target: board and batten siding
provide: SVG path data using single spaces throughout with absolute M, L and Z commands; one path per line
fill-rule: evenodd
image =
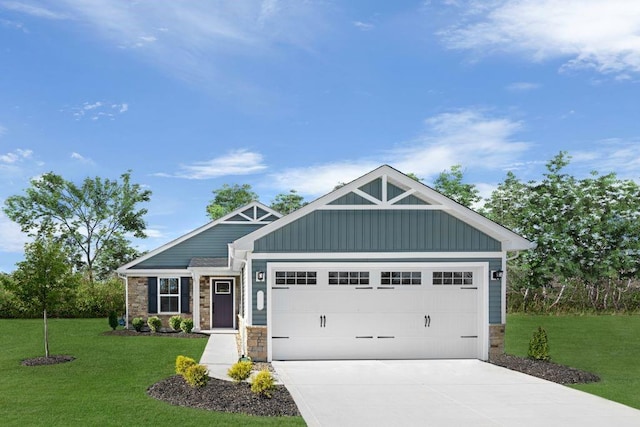
M 257 291 L 264 291 L 266 297 L 267 280 L 272 280 L 268 276 L 265 282 L 255 282 L 256 273 L 260 271 L 265 272 L 267 271 L 268 260 L 253 260 L 252 265 L 252 280 L 254 280 L 252 290 L 252 313 L 253 319 L 252 324 L 256 326 L 267 326 L 267 310 L 269 310 L 269 302 L 268 300 L 262 310 L 257 310 Z M 411 258 L 413 259 L 377 259 L 373 262 L 378 265 L 385 262 L 391 262 L 395 263 L 399 262 L 416 263 L 439 263 L 454 262 L 462 264 L 484 262 L 488 263 L 489 270 L 502 270 L 502 260 L 499 258 L 471 258 L 461 259 L 457 258 L 419 259 Z M 488 300 L 489 310 L 489 324 L 502 324 L 502 313 L 501 280 L 489 280 Z M 360 259 L 326 259 L 321 261 L 303 260 L 287 260 L 287 262 L 296 262 L 302 264 L 308 265 L 311 271 L 314 263 L 322 264 L 334 262 L 343 263 L 348 263 L 350 262 L 367 264 Z M 282 260 L 275 260 L 272 262 L 282 262 Z
M 446 212 L 434 210 L 316 210 L 256 240 L 253 252 L 260 253 L 276 252 L 285 253 L 308 252 L 490 252 L 501 251 L 501 243 Z
M 131 269 L 172 268 L 186 268 L 189 264 L 190 260 L 195 257 L 217 257 L 226 258 L 228 255 L 228 244 L 247 234 L 254 231 L 263 226 L 262 224 L 219 224 L 211 228 L 200 233 L 141 262 Z

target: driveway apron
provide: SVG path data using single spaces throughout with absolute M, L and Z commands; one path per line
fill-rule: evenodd
M 280 379 L 291 393 L 299 408 L 303 417 L 309 426 L 562 426 L 636 426 L 640 426 L 640 411 L 596 396 L 477 360 L 410 360 L 404 361 L 373 360 L 365 361 L 274 361 L 273 365 Z

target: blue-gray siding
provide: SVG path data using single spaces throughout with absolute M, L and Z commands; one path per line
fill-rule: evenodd
M 446 212 L 435 210 L 317 210 L 255 241 L 254 252 L 444 252 L 478 252 L 501 251 L 501 243 Z
M 133 269 L 168 268 L 187 268 L 192 257 L 228 257 L 228 244 L 249 233 L 263 226 L 260 224 L 218 224 L 174 246 L 163 251 L 152 257 L 137 264 Z
M 500 324 L 502 319 L 502 309 L 501 286 L 500 281 L 494 280 L 489 280 L 488 304 L 490 324 Z M 267 320 L 268 301 L 263 310 L 257 311 L 257 292 L 260 290 L 264 291 L 266 296 L 266 282 L 256 283 L 254 280 L 252 294 L 252 305 L 253 325 L 260 326 L 266 326 Z M 401 262 L 415 263 L 422 262 L 426 263 L 431 262 L 439 263 L 446 262 L 458 262 L 462 263 L 477 262 L 487 262 L 489 265 L 489 270 L 501 270 L 502 260 L 498 258 L 481 258 L 477 259 L 405 259 Z M 261 271 L 266 272 L 268 260 L 254 260 L 252 263 L 252 279 L 256 277 L 256 272 Z M 362 262 L 362 260 L 352 259 L 336 259 L 330 260 L 315 261 L 321 263 L 338 262 Z M 287 260 L 287 262 L 296 262 L 313 265 L 314 261 L 308 260 Z M 390 259 L 386 260 L 375 260 L 374 263 L 395 262 L 400 262 L 396 259 Z M 283 262 L 280 260 L 273 262 Z

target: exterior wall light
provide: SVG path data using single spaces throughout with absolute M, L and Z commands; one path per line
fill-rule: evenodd
M 491 273 L 491 279 L 494 280 L 501 280 L 503 276 L 503 270 L 492 270 Z
M 265 272 L 263 271 L 258 271 L 257 273 L 256 271 L 256 276 L 255 278 L 256 282 L 264 282 L 265 280 Z

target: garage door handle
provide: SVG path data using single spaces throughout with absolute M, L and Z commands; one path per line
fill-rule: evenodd
M 425 327 L 430 327 L 430 323 L 431 319 L 430 320 L 430 315 L 425 315 Z
M 320 317 L 320 325 L 321 329 L 322 327 L 326 327 L 326 316 L 322 315 Z

